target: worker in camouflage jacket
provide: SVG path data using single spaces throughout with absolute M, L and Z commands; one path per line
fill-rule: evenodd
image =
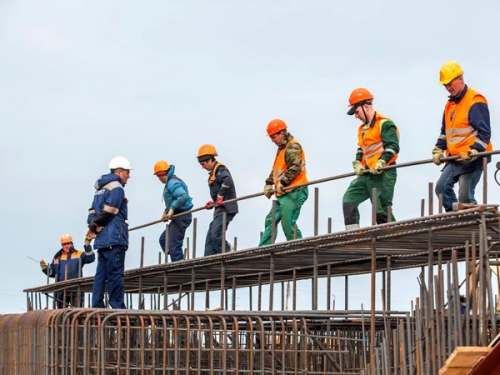
M 266 184 L 264 188 L 264 195 L 269 199 L 273 194 L 277 197 L 276 207 L 275 226 L 274 233 L 276 233 L 276 226 L 280 221 L 287 240 L 292 240 L 296 238 L 302 238 L 301 230 L 295 227 L 302 206 L 308 197 L 308 188 L 305 186 L 298 186 L 308 182 L 306 172 L 305 154 L 301 146 L 288 131 L 285 122 L 279 119 L 275 119 L 268 124 L 267 132 L 272 142 L 276 144 L 278 148 L 272 171 L 266 180 Z M 265 218 L 265 229 L 258 246 L 269 245 L 272 241 L 272 209 Z

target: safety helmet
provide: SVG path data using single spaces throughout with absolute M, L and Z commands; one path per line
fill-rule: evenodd
M 463 75 L 464 72 L 460 65 L 455 61 L 448 61 L 441 67 L 440 72 L 440 82 L 438 82 L 442 85 L 448 84 L 454 79 L 462 75 Z
M 374 99 L 373 96 L 367 89 L 363 88 L 357 88 L 351 92 L 349 99 L 349 104 L 351 107 L 347 113 L 348 115 L 352 115 L 355 113 L 357 106 L 358 105 L 366 101 L 371 101 Z
M 69 234 L 63 234 L 60 239 L 60 243 L 62 244 L 71 242 L 72 244 L 73 242 L 73 240 L 71 235 Z
M 205 144 L 201 146 L 198 151 L 197 158 L 208 155 L 218 156 L 218 154 L 214 145 L 210 144 Z
M 288 128 L 287 127 L 286 123 L 283 120 L 279 119 L 275 119 L 271 121 L 270 121 L 267 127 L 267 135 L 270 136 Z
M 111 160 L 109 164 L 109 169 L 113 170 L 117 169 L 132 170 L 130 163 L 127 158 L 126 158 L 122 156 L 117 156 L 112 159 Z
M 363 101 L 372 100 L 374 99 L 373 96 L 367 89 L 363 88 L 358 88 L 354 90 L 353 90 L 349 98 L 349 105 L 352 106 Z
M 161 161 L 156 162 L 154 166 L 154 174 L 155 176 L 158 172 L 165 171 L 166 171 L 170 169 L 170 166 L 168 162 L 164 160 L 159 160 Z

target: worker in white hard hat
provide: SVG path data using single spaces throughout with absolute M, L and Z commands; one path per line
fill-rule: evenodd
M 490 116 L 487 100 L 483 95 L 466 85 L 463 76 L 464 72 L 461 66 L 455 61 L 449 61 L 441 67 L 439 82 L 450 94 L 444 110 L 440 134 L 432 152 L 433 160 L 436 165 L 442 164 L 441 158 L 445 156 L 460 156 L 455 160 L 446 162 L 435 188 L 435 193 L 442 196 L 443 206 L 447 212 L 451 211 L 455 202 L 477 204 L 475 197 L 475 188 L 479 181 L 483 172 L 483 159 L 475 157 L 476 153 L 492 151 Z M 453 188 L 458 181 L 459 187 L 458 200 Z M 489 163 L 492 157 L 487 157 Z
M 90 244 L 93 238 L 89 237 L 85 237 L 84 247 L 84 251 L 75 249 L 73 245 L 73 239 L 71 235 L 67 234 L 62 234 L 60 241 L 62 247 L 54 256 L 50 266 L 43 260 L 40 261 L 40 265 L 43 272 L 51 278 L 55 278 L 57 282 L 82 277 L 82 269 L 84 265 L 95 261 L 95 254 Z M 76 292 L 67 292 L 65 299 L 63 291 L 58 291 L 56 300 L 58 308 L 69 307 L 83 307 L 84 294 Z
M 95 184 L 95 193 L 88 217 L 88 229 L 87 236 L 91 237 L 96 236 L 94 247 L 98 250 L 98 263 L 92 291 L 92 308 L 104 308 L 104 293 L 106 282 L 107 286 L 109 303 L 112 308 L 126 308 L 124 301 L 124 270 L 125 256 L 128 245 L 128 229 L 127 200 L 125 196 L 124 187 L 130 177 L 131 166 L 129 161 L 124 156 L 117 156 L 110 161 L 109 165 L 110 173 L 103 175 Z

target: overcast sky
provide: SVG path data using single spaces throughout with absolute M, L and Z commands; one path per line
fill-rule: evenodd
M 339 1 L 208 1 L 37 1 L 5 0 L 0 3 L 0 210 L 3 270 L 0 275 L 0 312 L 22 312 L 27 305 L 22 289 L 43 284 L 46 280 L 38 264 L 26 257 L 49 260 L 59 248 L 59 235 L 70 232 L 81 249 L 86 228 L 87 210 L 93 198 L 95 180 L 107 171 L 109 160 L 116 155 L 127 156 L 134 168 L 125 190 L 129 201 L 129 223 L 133 226 L 158 219 L 163 211 L 162 184 L 152 175 L 154 163 L 161 158 L 176 166 L 176 174 L 187 182 L 196 207 L 202 206 L 209 198 L 206 175 L 195 158 L 199 145 L 212 142 L 219 152 L 219 160 L 227 165 L 234 177 L 239 196 L 261 191 L 271 168 L 276 148 L 264 134 L 269 120 L 281 117 L 306 151 L 309 180 L 352 171 L 351 163 L 355 156 L 358 121 L 346 115 L 349 93 L 362 85 L 375 95 L 374 109 L 396 121 L 401 135 L 400 163 L 429 158 L 439 131 L 447 93 L 438 83 L 439 69 L 446 60 L 458 60 L 464 69 L 466 83 L 485 95 L 490 105 L 494 147 L 500 145 L 496 126 L 500 113 L 500 54 L 498 45 L 500 5 L 494 1 L 426 0 L 416 2 L 379 0 Z M 432 164 L 399 170 L 393 209 L 397 220 L 420 216 L 420 200 L 427 196 L 428 182 L 437 181 L 440 169 Z M 256 246 L 271 202 L 263 197 L 240 203 L 240 212 L 229 228 L 230 239 L 237 235 L 239 249 Z M 320 234 L 327 231 L 327 217 L 332 217 L 335 231 L 344 229 L 341 200 L 350 179 L 320 185 Z M 138 267 L 140 236 L 146 236 L 146 265 L 158 262 L 160 226 L 131 233 L 126 269 Z M 409 310 L 411 299 L 418 296 L 417 271 L 400 271 L 394 277 L 393 308 Z M 369 305 L 369 278 L 358 277 L 349 297 L 352 309 Z M 313 188 L 298 222 L 305 237 L 313 234 Z M 198 256 L 203 254 L 205 233 L 213 212 L 198 212 Z M 494 164 L 490 164 L 489 202 L 498 202 L 498 187 L 493 182 Z M 343 280 L 334 284 L 337 305 L 343 306 Z M 370 224 L 370 205 L 363 204 L 361 225 Z M 84 275 L 94 275 L 96 263 L 85 267 Z M 243 295 L 237 308 L 245 308 Z

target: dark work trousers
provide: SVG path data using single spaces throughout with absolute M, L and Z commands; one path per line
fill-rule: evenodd
M 175 218 L 169 223 L 168 228 L 169 231 L 168 236 L 168 246 L 170 257 L 172 262 L 179 261 L 184 259 L 183 244 L 185 233 L 192 221 L 192 214 L 190 213 Z M 165 252 L 165 242 L 166 230 L 162 232 L 159 238 L 159 243 L 161 247 L 163 252 Z
M 204 256 L 219 254 L 223 253 L 222 252 L 222 243 L 223 221 L 223 214 L 221 214 L 216 216 L 210 224 L 207 234 L 205 244 L 205 249 Z M 226 214 L 226 231 L 229 224 L 233 219 L 236 213 L 231 214 Z M 226 251 L 230 251 L 230 244 L 226 240 Z
M 98 263 L 94 280 L 92 295 L 92 308 L 104 308 L 104 291 L 107 282 L 108 297 L 110 306 L 115 309 L 126 308 L 124 301 L 124 268 L 126 251 L 125 247 L 117 245 L 107 249 L 98 249 Z

